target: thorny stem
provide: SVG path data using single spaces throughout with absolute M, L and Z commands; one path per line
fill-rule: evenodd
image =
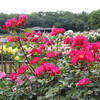
M 27 62 L 30 66 L 29 68 L 30 70 L 30 71 L 34 73 L 35 71 L 30 64 L 30 62 L 29 62 L 24 50 L 21 43 L 20 38 L 19 41 L 18 41 L 20 45 L 20 47 L 21 47 L 25 57 L 27 61 L 26 63 L 24 59 L 24 61 L 27 65 Z M 19 37 L 18 31 L 17 34 Z M 20 32 L 21 34 L 21 29 Z M 30 69 L 30 67 L 31 67 L 31 68 Z
M 59 100 L 61 100 L 60 95 L 60 87 L 59 90 L 57 93 Z
M 29 66 L 30 64 L 30 62 L 29 62 L 27 57 L 23 48 L 22 49 L 21 41 L 19 39 L 19 43 L 22 50 L 27 61 L 26 63 L 25 61 L 26 65 L 28 61 Z M 32 73 L 32 71 L 35 72 L 35 71 L 32 67 L 33 66 L 30 66 L 31 68 L 30 69 Z
M 58 39 L 57 41 L 57 53 L 58 55 Z M 58 56 L 57 55 L 56 61 L 56 66 L 57 64 Z
M 81 69 L 78 75 L 77 80 L 78 81 L 79 81 Z
M 77 80 L 78 81 L 79 81 L 81 69 L 80 71 L 78 75 Z M 82 68 L 83 63 L 81 61 L 81 68 Z

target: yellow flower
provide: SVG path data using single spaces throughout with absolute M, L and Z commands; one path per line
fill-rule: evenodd
M 0 46 L 0 51 L 2 49 Z
M 13 59 L 18 60 L 19 60 L 19 56 L 17 56 Z
M 26 46 L 22 46 L 22 48 L 26 48 Z
M 9 47 L 8 49 L 8 53 L 11 53 L 12 49 L 12 47 Z
M 4 52 L 8 51 L 8 48 L 5 47 L 7 46 L 3 46 L 3 51 L 6 51 Z
M 13 50 L 18 51 L 18 49 L 16 48 Z
M 11 50 L 10 53 L 13 54 L 17 51 L 14 50 Z
M 1 54 L 1 49 L 0 52 Z

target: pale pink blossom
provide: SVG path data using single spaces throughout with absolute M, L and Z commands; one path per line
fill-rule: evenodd
M 22 86 L 24 83 L 24 81 L 20 78 L 18 76 L 16 85 L 18 86 Z
M 4 79 L 6 76 L 5 72 L 1 72 L 0 75 L 0 79 Z
M 13 91 L 14 93 L 16 90 L 16 88 L 14 88 Z
M 30 80 L 35 78 L 34 74 L 33 76 L 30 76 L 29 79 Z

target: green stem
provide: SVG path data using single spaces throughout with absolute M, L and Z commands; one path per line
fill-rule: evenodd
M 28 62 L 23 61 L 27 64 L 28 63 L 29 64 L 31 68 L 30 69 L 32 73 L 32 71 L 35 72 L 35 71 L 32 66 L 31 66 L 29 61 L 28 60 L 27 55 L 26 55 L 21 43 L 20 39 L 19 38 L 19 43 L 22 50 L 24 54 L 24 56 L 27 61 Z
M 57 41 L 57 55 L 58 53 L 58 39 Z M 58 56 L 56 59 L 56 67 L 57 65 Z

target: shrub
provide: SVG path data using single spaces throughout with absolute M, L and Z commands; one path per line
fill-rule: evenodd
M 5 25 L 4 26 L 4 30 L 6 30 L 12 28 L 17 31 L 14 33 L 18 35 L 17 37 L 11 37 L 6 45 L 9 47 L 13 44 L 13 48 L 20 48 L 19 51 L 18 56 L 27 63 L 19 69 L 17 73 L 13 72 L 10 77 L 10 81 L 5 80 L 7 79 L 2 79 L 0 80 L 3 85 L 1 87 L 0 97 L 3 99 L 14 100 L 18 99 L 19 100 L 83 100 L 81 99 L 88 100 L 99 100 L 100 96 L 100 79 L 99 75 L 100 71 L 100 41 L 95 43 L 90 44 L 90 43 L 85 36 L 81 35 L 82 36 L 77 36 L 74 38 L 68 38 L 63 36 L 64 32 L 64 29 L 55 28 L 51 34 L 51 36 L 47 37 L 40 32 L 40 31 L 36 32 L 30 29 L 29 28 L 25 29 L 23 33 L 21 33 L 21 28 L 26 24 L 28 16 L 20 15 L 19 20 L 15 19 L 13 19 L 9 20 L 13 23 L 9 23 Z M 21 46 L 26 45 L 27 49 L 27 50 Z M 69 41 L 71 42 L 67 42 L 67 39 L 71 40 Z

